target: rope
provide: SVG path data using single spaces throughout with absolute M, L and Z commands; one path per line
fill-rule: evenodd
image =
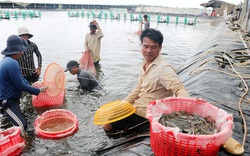
M 244 134 L 242 142 L 242 147 L 244 148 L 247 136 L 247 132 L 248 130 L 246 120 L 243 113 L 241 106 L 244 99 L 248 93 L 249 89 L 247 84 L 244 78 L 246 79 L 250 78 L 250 76 L 249 75 L 240 73 L 236 71 L 231 61 L 233 61 L 227 57 L 224 57 L 229 63 L 231 67 L 231 68 L 228 67 L 227 69 L 237 74 L 235 75 L 224 71 L 213 68 L 204 68 L 197 70 L 198 68 L 199 68 L 205 64 L 212 60 L 211 58 L 207 59 L 203 62 L 194 68 L 193 68 L 189 74 L 195 74 L 202 71 L 207 70 L 215 71 L 223 73 L 227 75 L 236 77 L 241 79 L 241 80 L 244 84 L 245 88 L 244 93 L 241 97 L 238 103 L 238 107 L 241 117 L 243 121 L 244 129 Z M 209 51 L 205 53 L 205 54 L 198 57 L 193 60 L 188 66 L 192 65 L 196 61 L 204 56 L 205 56 L 211 52 L 212 51 Z M 239 63 L 235 65 L 240 66 L 241 66 L 246 64 L 245 61 L 243 65 L 243 63 Z M 241 36 L 241 38 L 242 42 L 245 47 L 247 47 L 246 45 Z M 249 49 L 247 48 L 247 52 L 249 53 Z M 187 67 L 186 65 L 185 69 Z M 246 63 L 248 64 L 249 62 Z M 193 71 L 195 71 L 196 69 L 196 72 Z
M 233 71 L 237 74 L 244 84 L 246 88 L 245 92 L 241 98 L 238 104 L 239 104 L 239 108 L 240 114 L 242 118 L 244 126 L 244 135 L 242 143 L 242 147 L 244 148 L 245 143 L 247 135 L 247 125 L 244 115 L 242 111 L 241 105 L 244 98 L 247 94 L 249 90 L 248 86 L 244 79 L 243 78 L 234 68 L 230 60 L 228 60 L 230 64 L 230 67 L 231 65 Z
M 188 67 L 195 63 L 196 61 L 205 56 L 209 54 L 210 53 L 218 52 L 218 51 L 215 46 L 214 48 L 204 53 L 203 53 L 195 58 L 195 59 L 192 60 L 192 62 L 182 68 L 181 70 L 183 70 Z
M 207 59 L 203 62 L 190 71 L 189 75 L 190 73 L 190 76 L 192 72 L 198 68 L 202 66 L 210 61 L 215 60 L 213 59 L 215 58 L 211 57 Z
M 212 68 L 204 68 L 199 70 L 195 72 L 191 71 L 193 72 L 190 72 L 190 74 L 194 73 L 194 74 L 204 70 L 212 70 L 216 71 L 232 76 L 240 78 L 244 84 L 246 89 L 245 88 L 245 93 L 243 95 L 240 99 L 238 105 L 239 111 L 243 121 L 244 127 L 244 134 L 242 143 L 242 147 L 244 147 L 246 141 L 247 133 L 247 124 L 243 113 L 241 107 L 242 102 L 244 98 L 247 94 L 249 90 L 248 86 L 245 81 L 243 77 L 243 76 L 240 75 L 234 68 L 230 60 L 228 60 L 232 69 L 237 75 L 235 75 L 225 72 L 224 71 Z M 245 78 L 250 78 L 250 77 L 246 76 Z M 194 68 L 197 69 L 197 68 L 198 67 Z
M 199 72 L 206 70 L 215 71 L 223 73 L 230 76 L 237 77 L 238 79 L 238 75 L 232 74 L 229 73 L 224 71 L 213 68 L 202 68 L 200 69 L 195 72 L 190 73 L 190 75 L 193 74 L 197 74 Z M 250 77 L 244 76 L 243 77 L 243 78 L 250 79 Z

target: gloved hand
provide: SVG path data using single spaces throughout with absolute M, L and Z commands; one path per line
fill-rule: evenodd
M 48 87 L 46 85 L 45 87 L 41 87 L 40 90 L 40 92 L 45 92 Z

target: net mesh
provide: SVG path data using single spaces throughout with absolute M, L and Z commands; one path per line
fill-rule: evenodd
M 46 91 L 46 93 L 50 95 L 52 97 L 54 97 L 60 94 L 60 93 L 63 89 L 65 86 L 65 75 L 63 70 L 60 65 L 59 65 L 56 63 L 52 63 L 46 68 L 44 78 L 44 85 L 48 87 Z
M 96 70 L 92 59 L 90 55 L 90 51 L 88 50 L 86 50 L 83 54 L 79 61 L 80 65 L 80 68 L 90 72 L 95 75 L 96 75 Z

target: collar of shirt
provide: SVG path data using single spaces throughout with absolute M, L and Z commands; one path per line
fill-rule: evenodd
M 161 58 L 162 58 L 160 54 L 152 61 L 154 62 L 151 62 L 149 66 L 147 68 L 145 72 L 147 72 L 149 69 L 150 68 L 154 65 L 156 65 L 156 66 L 160 64 L 160 62 Z M 147 63 L 145 59 L 142 63 L 142 69 L 146 64 Z

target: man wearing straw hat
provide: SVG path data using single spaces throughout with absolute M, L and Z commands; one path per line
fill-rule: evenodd
M 27 51 L 26 49 L 19 60 L 18 58 L 18 62 L 20 66 L 22 75 L 23 75 L 26 80 L 31 83 L 37 81 L 41 73 L 42 63 L 42 56 L 39 50 L 37 45 L 33 42 L 32 43 L 29 39 L 33 37 L 33 35 L 29 33 L 29 31 L 26 27 L 22 27 L 18 29 L 18 35 L 23 39 L 27 41 L 28 45 Z M 35 53 L 38 62 L 37 63 L 38 67 L 36 69 L 33 54 Z
M 28 47 L 28 46 L 27 42 L 23 39 L 16 35 L 12 35 L 8 37 L 7 42 L 7 46 L 1 53 L 1 54 L 6 56 L 1 60 L 0 65 L 0 113 L 6 115 L 8 119 L 12 122 L 12 124 L 16 126 L 20 126 L 23 130 L 27 130 L 27 123 L 21 112 L 19 105 L 20 103 L 20 99 L 22 95 L 22 91 L 28 92 L 28 93 L 32 94 L 37 95 L 41 92 L 45 92 L 45 91 L 47 87 L 43 87 L 39 89 L 31 86 L 30 85 L 25 78 L 21 74 L 19 65 L 17 61 L 22 55 L 22 54 Z
M 131 92 L 124 100 L 125 101 L 129 102 L 136 108 L 136 112 L 126 118 L 116 122 L 109 124 L 104 125 L 103 128 L 106 132 L 110 132 L 114 133 L 114 132 L 128 129 L 142 123 L 147 123 L 146 112 L 147 107 L 150 102 L 154 100 L 165 98 L 173 96 L 180 97 L 189 97 L 189 95 L 185 88 L 183 84 L 179 79 L 176 73 L 171 65 L 167 62 L 165 60 L 160 54 L 162 46 L 163 40 L 163 36 L 161 32 L 157 30 L 151 28 L 143 30 L 140 39 L 142 46 L 142 54 L 144 59 L 141 65 L 140 70 L 138 82 L 135 88 Z
M 100 55 L 101 44 L 101 40 L 104 36 L 102 30 L 96 20 L 94 20 L 89 24 L 90 32 L 91 33 L 87 33 L 85 37 L 84 48 L 85 48 L 85 52 L 90 51 L 90 52 L 94 65 L 97 66 L 99 65 L 99 61 L 101 60 Z

